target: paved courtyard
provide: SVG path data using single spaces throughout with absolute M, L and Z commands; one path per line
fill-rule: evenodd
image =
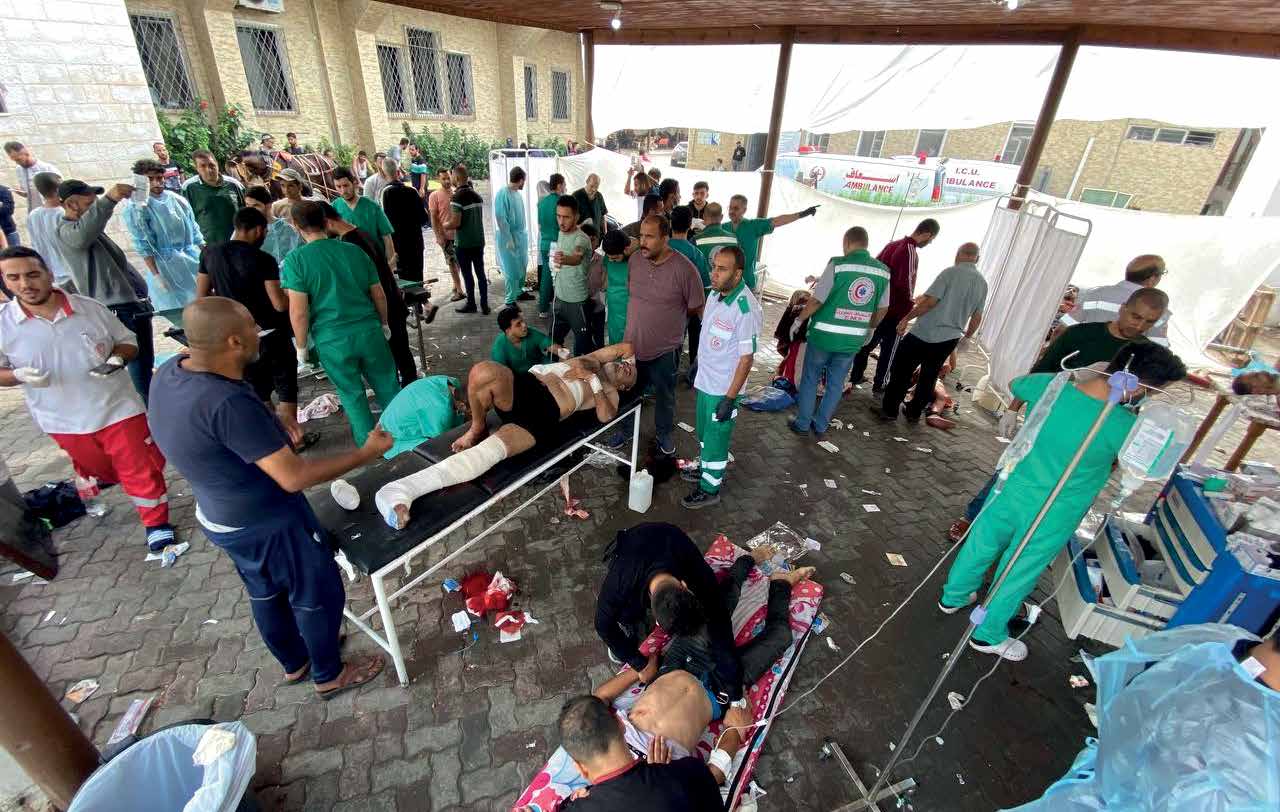
M 83 518 L 54 534 L 62 571 L 52 583 L 11 582 L 11 565 L 0 567 L 0 624 L 57 696 L 84 677 L 99 681 L 100 691 L 73 709 L 83 730 L 101 747 L 133 698 L 159 697 L 143 731 L 187 719 L 241 720 L 257 734 L 258 770 L 252 786 L 265 810 L 506 809 L 557 743 L 553 725 L 563 700 L 599 684 L 612 671 L 592 626 L 601 552 L 616 531 L 642 519 L 673 521 L 704 546 L 719 532 L 740 543 L 780 519 L 823 545 L 806 560 L 818 568 L 830 630 L 812 638 L 790 689 L 792 700 L 808 690 L 878 625 L 945 553 L 947 526 L 990 472 L 1001 449 L 988 419 L 965 404 L 956 431 L 876 424 L 866 410 L 870 395 L 856 391 L 837 413 L 853 429 L 832 432 L 833 454 L 787 431 L 784 415 L 747 413 L 741 419 L 722 504 L 694 514 L 677 505 L 686 488 L 678 479 L 656 487 L 653 507 L 643 518 L 626 508 L 626 484 L 609 469 L 587 468 L 573 483 L 591 517 L 583 522 L 566 518 L 554 490 L 452 566 L 446 574 L 458 577 L 474 569 L 501 570 L 519 586 L 518 605 L 539 620 L 517 643 L 500 644 L 491 628 L 470 648 L 448 621 L 461 602 L 431 579 L 405 598 L 396 615 L 413 683 L 403 690 L 389 667 L 376 684 L 326 703 L 313 699 L 311 686 L 279 687 L 280 670 L 252 627 L 247 597 L 231 564 L 196 528 L 189 486 L 171 471 L 170 492 L 175 522 L 192 547 L 170 570 L 143 561 L 146 546 L 135 515 L 117 488 L 106 494 L 111 511 L 101 519 Z M 912 775 L 921 786 L 910 799 L 917 810 L 989 810 L 1028 801 L 1064 772 L 1091 729 L 1082 706 L 1094 693 L 1069 687 L 1068 676 L 1086 673 L 1072 658 L 1083 642 L 1066 640 L 1052 604 L 1028 637 L 1028 661 L 1000 667 L 935 742 L 933 733 L 950 708 L 940 697 L 921 725 L 928 746 L 898 776 Z M 883 762 L 965 625 L 964 616 L 943 617 L 933 606 L 945 567 L 857 657 L 775 722 L 756 775 L 763 809 L 830 810 L 854 799 L 854 789 L 835 762 L 818 759 L 824 738 L 834 738 L 864 772 Z M 31 424 L 18 391 L 0 391 L 4 456 L 22 489 L 71 476 L 69 461 Z M 432 372 L 459 375 L 486 353 L 495 330 L 492 317 L 456 315 L 446 306 L 426 334 Z M 970 652 L 963 656 L 945 690 L 964 694 L 993 660 Z M 324 438 L 313 454 L 331 454 L 352 442 L 342 414 L 317 422 Z M 372 641 L 349 627 L 346 651 L 372 651 Z M 366 580 L 349 587 L 349 600 L 367 607 L 372 596 Z M 693 424 L 693 397 L 682 387 L 677 419 Z M 696 455 L 694 435 L 677 431 L 680 455 Z M 761 358 L 750 384 L 767 383 L 773 365 Z M 304 402 L 328 389 L 315 380 L 304 383 Z M 514 505 L 519 493 L 484 517 L 492 521 Z M 782 308 L 766 305 L 769 332 Z M 908 566 L 892 566 L 885 554 L 902 554 Z M 502 287 L 490 263 L 496 302 Z

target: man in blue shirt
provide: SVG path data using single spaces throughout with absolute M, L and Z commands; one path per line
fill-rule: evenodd
M 182 314 L 191 354 L 177 356 L 156 371 L 148 419 L 154 441 L 174 467 L 190 482 L 196 502 L 196 518 L 210 541 L 230 555 L 248 591 L 255 623 L 267 647 L 283 666 L 285 683 L 296 683 L 310 677 L 320 698 L 326 699 L 374 679 L 384 666 L 381 657 L 362 656 L 343 662 L 338 646 L 345 599 L 343 584 L 326 534 L 301 491 L 371 462 L 391 447 L 393 438 L 379 427 L 370 432 L 362 448 L 319 459 L 298 457 L 282 425 L 244 379 L 245 368 L 259 353 L 258 327 L 244 305 L 223 297 L 206 297 L 191 303 Z

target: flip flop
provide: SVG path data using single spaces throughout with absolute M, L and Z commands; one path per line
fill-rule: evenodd
M 311 663 L 307 662 L 299 672 L 296 677 L 290 677 L 287 673 L 280 684 L 282 685 L 295 685 L 304 681 L 310 676 L 311 670 Z
M 348 662 L 344 667 L 337 680 L 340 684 L 335 687 L 324 690 L 317 690 L 317 695 L 323 700 L 327 701 L 340 694 L 368 683 L 378 676 L 384 670 L 385 664 L 381 657 L 369 656 Z

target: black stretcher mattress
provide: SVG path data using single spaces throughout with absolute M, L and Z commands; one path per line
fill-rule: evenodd
M 468 427 L 461 426 L 425 442 L 413 450 L 365 467 L 346 479 L 360 492 L 361 504 L 355 511 L 346 511 L 333 500 L 326 484 L 308 490 L 308 497 L 322 525 L 332 533 L 340 549 L 357 569 L 366 574 L 376 571 L 479 506 L 527 473 L 603 427 L 592 412 L 582 412 L 563 422 L 555 443 L 546 443 L 502 462 L 472 482 L 460 484 L 415 500 L 411 508 L 410 523 L 402 530 L 391 529 L 378 513 L 374 500 L 375 493 L 386 483 L 418 472 L 452 454 L 451 445 Z M 629 393 L 620 401 L 619 414 L 623 414 L 639 400 L 639 393 Z M 490 431 L 496 430 L 502 423 L 491 413 L 487 421 Z M 631 428 L 627 420 L 615 425 L 623 430 Z M 566 458 L 561 467 L 567 470 L 572 463 Z

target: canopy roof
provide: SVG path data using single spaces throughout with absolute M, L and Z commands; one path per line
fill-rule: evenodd
M 1021 0 L 1021 7 L 1012 12 L 995 0 L 812 0 L 784 4 L 773 0 L 736 0 L 728 5 L 721 0 L 623 0 L 623 29 L 617 33 L 608 30 L 612 14 L 594 0 L 541 0 L 535 3 L 506 0 L 395 0 L 397 4 L 456 15 L 568 31 L 598 30 L 599 42 L 649 42 L 655 44 L 706 42 L 778 42 L 785 27 L 796 27 L 797 42 L 854 41 L 934 43 L 996 42 L 1041 43 L 1060 41 L 1068 28 L 1079 28 L 1083 44 L 1135 45 L 1280 56 L 1280 4 L 1272 0 L 1147 0 L 1141 3 L 1088 0 Z

